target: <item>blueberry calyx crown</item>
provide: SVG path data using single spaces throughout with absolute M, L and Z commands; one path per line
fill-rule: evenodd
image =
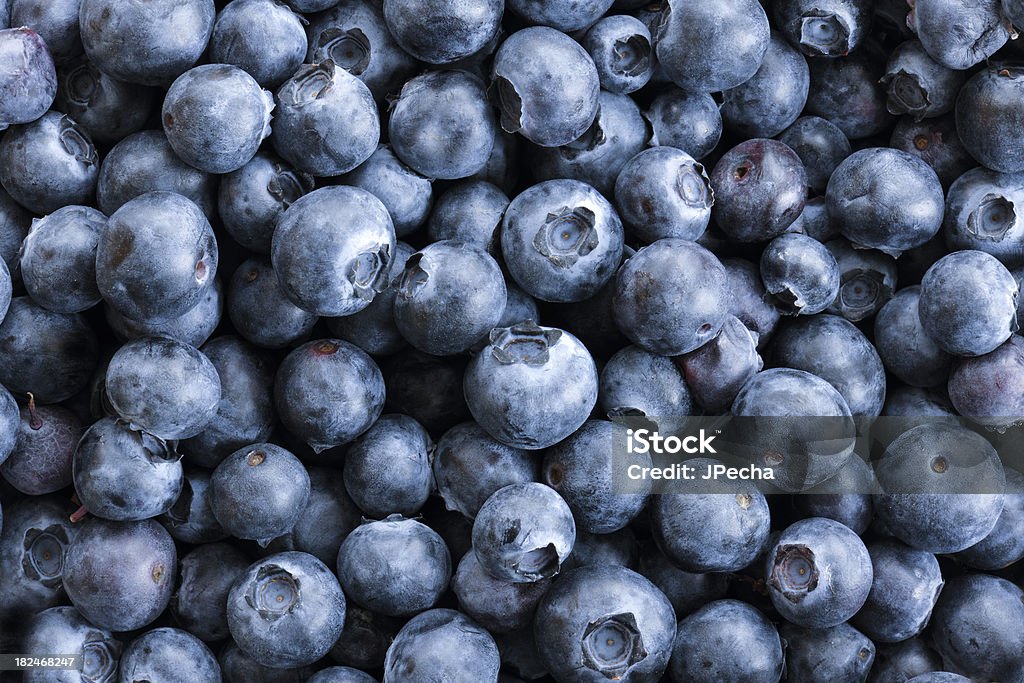
M 697 161 L 680 164 L 675 180 L 675 190 L 679 197 L 687 204 L 694 207 L 705 209 L 710 209 L 714 204 L 714 192 L 704 166 Z
M 857 268 L 843 274 L 841 278 L 839 297 L 839 301 L 848 312 L 868 314 L 873 311 L 875 302 L 888 300 L 892 294 L 892 288 L 885 283 L 882 274 L 876 271 Z
M 563 268 L 571 267 L 581 258 L 592 252 L 599 245 L 599 237 L 595 228 L 596 217 L 593 211 L 588 208 L 580 206 L 571 208 L 567 206 L 548 214 L 545 223 L 534 237 L 533 246 L 541 254 L 547 257 L 555 266 Z
M 788 600 L 793 603 L 799 603 L 810 593 L 814 591 L 818 585 L 819 573 L 814 561 L 814 552 L 804 545 L 790 544 L 781 546 L 776 552 L 768 583 L 771 587 L 777 590 Z
M 245 597 L 247 604 L 258 612 L 261 617 L 272 620 L 278 619 L 293 610 L 300 602 L 300 583 L 298 579 L 286 570 L 276 565 L 268 565 L 260 568 Z
M 625 39 L 617 40 L 613 46 L 614 63 L 613 68 L 615 72 L 621 75 L 630 77 L 637 76 L 645 72 L 649 68 L 651 49 L 651 44 L 643 35 L 635 34 Z
M 974 210 L 968 216 L 966 223 L 966 231 L 978 239 L 997 242 L 1003 239 L 1006 234 L 1017 223 L 1017 217 L 1014 202 L 1002 196 L 990 193 L 985 195 Z
M 509 133 L 516 133 L 522 129 L 522 99 L 512 82 L 502 76 L 496 76 L 493 87 L 499 104 L 501 128 Z
M 360 254 L 353 259 L 349 265 L 349 280 L 356 296 L 365 301 L 372 301 L 376 295 L 385 289 L 387 285 L 387 277 L 390 264 L 390 249 L 387 244 L 383 244 L 375 251 L 367 251 Z
M 98 162 L 98 156 L 95 147 L 86 134 L 73 120 L 66 116 L 62 116 L 59 125 L 59 141 L 66 152 L 80 162 L 92 166 Z
M 623 613 L 603 617 L 588 624 L 582 639 L 582 661 L 585 666 L 602 674 L 607 678 L 615 680 L 622 677 L 632 666 L 646 658 L 647 654 L 635 617 L 632 613 Z
M 560 567 L 560 562 L 557 551 L 553 543 L 549 543 L 545 546 L 526 551 L 511 566 L 515 573 L 531 582 L 549 578 L 559 573 Z
M 287 208 L 298 199 L 314 189 L 313 177 L 307 174 L 287 169 L 278 163 L 273 166 L 274 174 L 268 182 L 267 187 L 268 193 L 280 202 L 283 208 Z
M 26 576 L 48 588 L 55 588 L 61 586 L 65 551 L 69 541 L 65 528 L 57 523 L 44 529 L 30 528 L 25 534 L 23 542 L 22 568 Z
M 337 27 L 331 27 L 321 32 L 317 37 L 313 55 L 315 61 L 323 61 L 330 60 L 353 75 L 358 76 L 364 73 L 370 62 L 372 51 L 369 40 L 360 29 L 354 28 L 344 31 Z
M 489 339 L 493 358 L 500 363 L 509 365 L 520 363 L 530 366 L 544 366 L 549 358 L 549 351 L 563 335 L 560 330 L 540 327 L 531 319 L 506 328 L 495 328 L 490 333 Z
M 803 16 L 801 21 L 800 38 L 800 45 L 810 50 L 811 54 L 823 56 L 843 56 L 849 52 L 850 29 L 845 20 L 834 13 L 819 11 L 811 11 Z
M 884 76 L 882 80 L 887 86 L 887 110 L 894 115 L 911 114 L 920 117 L 932 102 L 927 90 L 921 82 L 917 74 L 912 74 L 902 69 L 894 74 Z
M 336 65 L 330 58 L 315 64 L 304 65 L 296 73 L 279 91 L 279 97 L 283 105 L 300 106 L 308 104 L 320 99 L 333 87 L 335 76 Z
M 94 71 L 95 67 L 88 63 L 83 62 L 65 73 L 63 78 L 64 88 L 68 102 L 83 107 L 88 106 L 97 90 L 99 76 Z
M 87 682 L 96 681 L 106 681 L 116 673 L 119 655 L 116 649 L 112 651 L 111 643 L 103 639 L 101 635 L 97 634 L 97 638 L 84 642 L 82 649 L 83 661 L 82 680 Z

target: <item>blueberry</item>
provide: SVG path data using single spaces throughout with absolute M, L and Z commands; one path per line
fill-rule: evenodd
M 219 215 L 228 234 L 243 247 L 264 254 L 270 252 L 273 233 L 278 219 L 284 210 L 301 197 L 314 189 L 313 177 L 294 169 L 291 165 L 269 152 L 259 152 L 244 166 L 222 177 L 219 184 L 217 206 Z
M 382 518 L 395 513 L 412 517 L 422 508 L 430 494 L 433 484 L 430 460 L 435 446 L 421 424 L 408 416 L 391 414 L 384 415 L 366 432 L 347 447 L 344 465 L 344 479 L 345 487 L 352 499 L 364 513 L 373 518 Z
M 805 105 L 809 88 L 809 72 L 805 58 L 779 36 L 773 35 L 762 62 L 756 73 L 748 80 L 724 92 L 721 113 L 726 127 L 745 136 L 756 137 L 772 137 L 783 131 L 798 118 Z
M 617 490 L 614 472 L 616 468 L 651 467 L 650 455 L 628 453 L 621 462 L 614 462 L 612 443 L 625 443 L 625 426 L 602 420 L 590 420 L 569 437 L 545 452 L 542 468 L 543 481 L 557 492 L 569 506 L 578 528 L 591 533 L 606 534 L 623 529 L 647 505 L 647 484 L 640 491 L 621 493 Z
M 602 91 L 599 100 L 599 112 L 593 124 L 580 138 L 561 147 L 542 147 L 536 146 L 532 148 L 534 176 L 539 180 L 573 179 L 589 184 L 610 199 L 613 193 L 617 177 L 628 161 L 644 149 L 648 138 L 648 127 L 638 106 L 629 96 Z
M 274 104 L 270 93 L 262 89 L 252 76 L 236 66 L 224 64 L 211 64 L 196 67 L 185 72 L 174 81 L 168 91 L 162 106 L 162 124 L 169 143 L 179 157 L 192 166 L 211 173 L 227 173 L 241 168 L 255 156 L 262 140 L 270 134 L 270 119 Z
M 40 404 L 56 403 L 70 398 L 86 387 L 98 360 L 98 342 L 93 328 L 81 314 L 59 314 L 41 308 L 28 297 L 17 297 L 12 300 L 6 316 L 0 324 L 0 383 L 13 393 L 23 395 L 31 392 Z
M 676 683 L 733 680 L 755 683 L 775 683 L 780 680 L 784 669 L 783 644 L 775 627 L 754 607 L 736 600 L 715 600 L 680 621 L 669 667 L 671 677 Z
M 889 112 L 897 115 L 911 114 L 919 121 L 923 118 L 939 116 L 954 109 L 957 94 L 965 80 L 965 74 L 938 63 L 930 57 L 919 39 L 900 44 L 890 56 L 883 82 L 887 87 Z
M 28 27 L 37 32 L 44 41 L 55 63 L 62 63 L 81 54 L 83 49 L 80 41 L 79 18 L 80 0 L 11 0 L 10 5 L 10 25 L 14 27 Z
M 612 205 L 593 187 L 575 180 L 552 180 L 535 185 L 519 194 L 511 203 L 505 213 L 501 233 L 501 248 L 505 263 L 514 280 L 530 295 L 545 301 L 572 302 L 589 298 L 611 279 L 622 258 L 623 231 L 621 222 Z
M 190 463 L 213 467 L 229 454 L 247 445 L 267 441 L 276 422 L 272 393 L 275 365 L 270 357 L 234 336 L 224 335 L 211 340 L 200 349 L 216 370 L 221 381 L 221 399 L 211 420 L 200 433 L 181 443 L 181 450 L 187 454 Z
M 216 9 L 213 0 L 181 0 L 172 4 L 141 4 L 126 6 L 118 0 L 82 0 L 80 11 L 81 38 L 88 58 L 101 70 L 118 80 L 147 85 L 166 85 L 195 64 L 205 51 L 213 29 Z
M 73 476 L 76 493 L 81 504 L 96 516 L 115 521 L 135 521 L 149 519 L 167 511 L 175 502 L 182 488 L 183 474 L 179 455 L 161 439 L 144 432 L 133 430 L 128 424 L 112 418 L 104 418 L 93 425 L 86 431 L 78 445 L 73 461 Z
M 303 552 L 286 552 L 269 556 L 252 564 L 236 581 L 228 595 L 227 606 L 228 624 L 232 638 L 242 651 L 258 663 L 275 668 L 291 668 L 309 665 L 324 657 L 341 634 L 345 616 L 346 600 L 336 578 L 325 565 L 313 556 Z
M 728 411 L 740 390 L 753 375 L 762 369 L 763 362 L 757 351 L 757 335 L 749 330 L 737 317 L 729 316 L 717 336 L 696 350 L 676 359 L 688 387 L 695 401 L 709 414 L 719 414 Z
M 795 499 L 797 508 L 811 517 L 825 517 L 840 522 L 859 535 L 863 534 L 872 522 L 874 514 L 873 510 L 872 493 L 876 492 L 877 486 L 871 465 L 859 456 L 848 458 L 836 474 L 819 484 L 808 489 Z
M 849 156 L 837 167 L 828 183 L 827 193 L 829 217 L 838 224 L 843 236 L 856 245 L 875 248 L 895 256 L 900 252 L 923 244 L 937 233 L 942 223 L 944 207 L 942 186 L 934 170 L 920 159 L 908 153 L 893 149 L 873 147 L 858 151 Z
M 646 25 L 636 18 L 626 15 L 605 16 L 592 25 L 583 38 L 582 44 L 591 56 L 597 67 L 602 90 L 618 94 L 628 94 L 643 88 L 651 78 L 654 68 L 654 59 L 651 35 Z
M 865 680 L 874 663 L 875 645 L 867 636 L 846 623 L 825 629 L 807 628 L 784 623 L 779 630 L 779 634 L 787 643 L 785 663 L 787 681 L 795 683 L 813 683 L 823 680 L 854 683 Z
M 538 326 L 530 320 L 510 327 L 492 329 L 488 346 L 472 359 L 464 375 L 464 390 L 466 402 L 476 421 L 495 439 L 510 446 L 534 450 L 551 446 L 576 431 L 588 417 L 596 402 L 598 389 L 598 376 L 593 359 L 580 341 L 564 330 Z
M 20 409 L 20 418 L 16 426 L 16 441 L 8 441 L 9 436 L 0 438 L 0 455 L 9 444 L 13 449 L 0 465 L 0 475 L 17 490 L 28 495 L 37 496 L 58 491 L 72 484 L 72 460 L 75 450 L 85 428 L 80 419 L 75 413 L 59 405 L 37 406 L 31 396 L 27 406 Z M 13 436 L 15 432 L 11 431 L 13 411 L 17 410 L 17 405 L 3 396 L 0 401 L 4 403 L 1 433 Z
M 835 169 L 851 152 L 850 143 L 843 131 L 830 121 L 817 116 L 802 116 L 796 120 L 778 136 L 778 140 L 790 147 L 800 158 L 804 165 L 808 189 L 819 192 L 824 191 L 831 176 Z
M 662 355 L 677 355 L 694 350 L 716 336 L 727 318 L 728 276 L 720 261 L 709 251 L 693 242 L 675 238 L 665 238 L 643 248 L 627 260 L 617 273 L 613 304 L 613 315 L 620 330 L 633 342 L 646 350 Z
M 291 301 L 285 293 L 270 263 L 264 259 L 247 259 L 240 264 L 233 274 L 229 283 L 226 308 L 228 316 L 238 334 L 249 342 L 263 348 L 278 349 L 307 340 L 319 318 L 315 314 L 301 308 Z
M 839 391 L 853 415 L 870 417 L 879 415 L 885 398 L 886 380 L 882 363 L 876 350 L 864 334 L 853 324 L 841 317 L 829 315 L 821 315 L 789 321 L 776 332 L 766 355 L 769 367 L 787 367 L 806 371 L 824 379 Z
M 841 238 L 841 234 L 836 223 L 832 221 L 828 213 L 826 196 L 819 195 L 813 197 L 809 197 L 805 203 L 804 209 L 800 216 L 790 227 L 787 231 L 804 234 L 824 243 Z
M 534 622 L 534 631 L 540 660 L 557 680 L 572 683 L 620 678 L 624 680 L 658 680 L 666 671 L 676 635 L 675 615 L 667 598 L 649 580 L 624 567 L 601 566 L 576 569 L 559 579 L 541 600 Z
M 711 185 L 714 190 L 715 207 L 712 213 L 716 224 L 731 239 L 743 242 L 758 242 L 771 239 L 783 233 L 800 215 L 804 206 L 806 194 L 806 174 L 800 159 L 792 149 L 775 140 L 754 138 L 741 143 L 724 154 L 711 172 Z
M 274 270 L 285 293 L 297 306 L 317 315 L 334 316 L 348 315 L 364 309 L 385 286 L 391 259 L 395 250 L 395 236 L 393 224 L 385 206 L 369 192 L 355 187 L 336 186 L 321 188 L 299 198 L 279 218 L 272 243 L 271 258 Z M 344 221 L 348 229 L 339 232 L 335 227 L 338 221 Z
M 866 249 L 855 249 L 846 239 L 838 238 L 824 244 L 836 261 L 840 272 L 840 287 L 837 297 L 826 310 L 830 313 L 839 315 L 854 323 L 875 315 L 893 296 L 897 281 L 898 271 L 895 259 L 881 251 Z
M 755 0 L 733 0 L 723 3 L 701 0 L 697 2 L 669 2 L 665 3 L 655 41 L 658 62 L 672 81 L 682 89 L 693 92 L 713 92 L 724 91 L 742 84 L 755 75 L 763 60 L 770 41 L 769 21 L 763 8 Z
M 695 482 L 677 482 L 670 493 L 655 496 L 651 509 L 652 533 L 664 555 L 682 569 L 692 572 L 738 571 L 750 565 L 760 554 L 768 538 L 770 515 L 765 497 L 752 485 L 739 487 L 734 483 Z M 712 465 L 721 465 L 721 461 L 705 458 L 689 460 L 700 473 Z
M 567 2 L 558 2 L 551 0 L 508 0 L 508 8 L 520 16 L 530 24 L 538 24 L 555 28 L 566 33 L 585 29 L 593 24 L 605 14 L 612 5 L 612 0 L 571 0 Z
M 177 500 L 170 507 L 159 519 L 174 539 L 179 542 L 196 544 L 211 543 L 225 539 L 228 535 L 214 516 L 210 502 L 210 488 L 211 474 L 207 469 L 193 468 L 186 471 Z
M 985 427 L 1004 430 L 1008 427 L 1020 424 L 1024 417 L 1024 407 L 1022 393 L 1024 386 L 1024 339 L 1014 333 L 1009 339 L 992 351 L 981 356 L 956 360 L 950 373 L 947 387 L 950 399 L 958 413 Z
M 1024 514 L 1024 476 L 1019 471 L 1005 467 L 1006 486 L 1003 498 L 1004 502 L 1002 510 L 995 526 L 982 540 L 957 554 L 958 559 L 969 566 L 979 569 L 988 570 L 1000 569 L 1024 559 L 1024 537 L 1020 532 Z
M 214 471 L 210 484 L 209 501 L 214 515 L 225 531 L 237 537 L 256 540 L 264 545 L 272 539 L 289 532 L 295 525 L 307 502 L 310 490 L 310 479 L 302 463 L 290 452 L 274 444 L 262 443 L 241 448 L 224 459 Z
M 77 534 L 67 547 L 64 559 L 63 584 L 71 601 L 81 614 L 96 626 L 114 631 L 127 631 L 141 628 L 153 622 L 167 607 L 174 587 L 177 553 L 172 539 L 163 527 L 154 520 L 118 522 L 94 518 L 80 524 Z
M 309 63 L 319 63 L 329 59 L 365 83 L 377 101 L 383 103 L 387 96 L 397 92 L 403 83 L 415 73 L 417 61 L 398 46 L 385 23 L 380 4 L 371 0 L 343 0 L 322 13 L 307 17 L 308 52 L 305 59 Z
M 828 120 L 836 126 L 851 140 L 858 140 L 882 133 L 892 124 L 893 116 L 887 111 L 886 94 L 879 82 L 886 68 L 868 51 L 859 51 L 850 56 L 827 59 L 814 59 L 809 62 L 810 84 L 805 112 Z
M 190 633 L 177 628 L 163 627 L 143 633 L 128 644 L 121 655 L 119 663 L 120 677 L 125 680 L 219 680 L 221 674 L 219 664 L 210 649 L 200 640 Z
M 21 651 L 28 655 L 43 657 L 57 650 L 67 654 L 81 655 L 82 659 L 82 670 L 69 681 L 112 681 L 116 678 L 119 659 L 123 645 L 105 629 L 97 628 L 81 616 L 73 606 L 59 606 L 44 610 L 34 615 L 25 628 Z M 23 680 L 27 683 L 45 683 L 52 673 L 44 670 L 25 671 Z
M 805 54 L 812 57 L 835 57 L 844 56 L 855 49 L 861 42 L 871 20 L 869 3 L 856 0 L 833 0 L 817 3 L 806 0 L 789 0 L 773 4 L 773 17 L 786 37 Z
M 715 197 L 710 180 L 703 166 L 687 153 L 673 147 L 657 146 L 637 153 L 622 168 L 615 183 L 615 202 L 624 222 L 629 226 L 631 235 L 644 242 L 653 242 L 662 238 L 698 239 L 708 226 Z
M 432 182 L 414 171 L 397 159 L 388 145 L 382 145 L 368 160 L 345 177 L 346 184 L 364 189 L 376 195 L 389 211 L 397 236 L 401 237 L 413 232 L 425 222 L 432 206 L 433 200 Z
M 448 586 L 451 573 L 451 557 L 447 546 L 437 533 L 420 522 L 396 514 L 379 521 L 368 521 L 351 532 L 341 544 L 337 558 L 338 576 L 347 596 L 360 606 L 388 616 L 410 616 L 428 610 L 435 605 Z
M 947 196 L 943 232 L 949 250 L 972 249 L 988 253 L 996 257 L 1008 268 L 1024 265 L 1024 223 L 1018 215 L 1016 205 L 1024 199 L 1024 175 L 996 173 L 980 166 L 964 173 L 951 185 Z
M 400 333 L 414 347 L 426 353 L 442 356 L 465 352 L 499 323 L 507 298 L 505 283 L 498 263 L 478 246 L 458 241 L 442 241 L 431 244 L 408 258 L 394 298 L 394 322 Z
M 212 287 L 207 288 L 203 296 L 196 305 L 181 315 L 161 322 L 152 323 L 135 321 L 122 315 L 109 305 L 103 307 L 107 324 L 119 339 L 127 341 L 150 337 L 167 337 L 194 346 L 201 346 L 214 332 L 220 323 L 223 312 L 223 288 L 219 276 L 215 276 Z
M 763 346 L 771 337 L 781 317 L 779 311 L 766 294 L 758 266 L 751 262 L 736 258 L 721 260 L 729 278 L 729 288 L 731 295 L 728 306 L 729 312 L 743 322 L 752 332 L 756 333 L 758 347 Z
M 944 383 L 949 373 L 952 358 L 927 335 L 919 314 L 920 287 L 916 285 L 899 290 L 890 302 L 883 306 L 876 316 L 874 332 L 875 347 L 887 370 L 900 380 L 913 386 L 929 387 Z
M 651 541 L 641 546 L 637 571 L 650 580 L 670 601 L 677 616 L 681 618 L 691 613 L 710 602 L 725 597 L 728 586 L 728 574 L 721 573 L 689 572 L 680 568 L 663 554 Z
M 167 191 L 182 195 L 195 203 L 209 219 L 217 214 L 217 177 L 185 164 L 174 152 L 162 131 L 145 130 L 128 136 L 118 142 L 105 157 L 101 166 L 96 189 L 98 208 L 109 216 L 130 200 L 152 191 Z
M 812 237 L 797 233 L 787 233 L 774 238 L 763 251 L 760 260 L 760 270 L 765 289 L 781 312 L 788 315 L 810 315 L 824 311 L 833 303 L 840 292 L 840 272 L 836 259 L 826 247 Z
M 0 614 L 5 618 L 30 616 L 34 613 L 66 602 L 63 578 L 66 568 L 66 550 L 79 531 L 79 526 L 71 523 L 68 518 L 74 507 L 59 496 L 27 498 L 10 504 L 5 497 L 4 506 L 6 510 L 0 542 L 0 569 L 4 577 L 4 590 L 0 595 Z
M 924 48 L 935 61 L 951 69 L 966 70 L 987 59 L 1006 43 L 1010 36 L 1010 27 L 1002 15 L 999 0 L 971 0 L 965 3 L 942 0 L 926 0 L 919 5 L 915 5 L 907 20 L 907 25 L 916 33 Z
M 969 683 L 970 679 L 964 677 L 954 673 L 944 672 L 929 672 L 914 677 L 910 679 L 907 679 L 906 683 Z
M 407 82 L 392 106 L 388 132 L 395 155 L 412 169 L 429 178 L 452 179 L 465 178 L 481 170 L 489 158 L 497 127 L 495 116 L 487 100 L 483 81 L 467 72 L 454 70 L 428 72 Z
M 217 16 L 210 40 L 210 61 L 216 64 L 230 64 L 245 70 L 263 88 L 275 88 L 291 76 L 303 63 L 307 48 L 304 19 L 276 0 L 238 0 L 223 8 Z
M 353 170 L 372 155 L 380 140 L 380 122 L 372 94 L 362 81 L 328 59 L 317 64 L 304 64 L 276 92 L 277 107 L 271 139 L 276 152 L 300 171 L 319 176 L 337 176 Z
M 23 282 L 29 295 L 43 307 L 58 313 L 76 313 L 87 309 L 100 302 L 101 298 L 96 283 L 95 255 L 100 236 L 106 226 L 107 218 L 97 210 L 83 206 L 65 206 L 44 218 L 33 222 L 20 253 L 20 269 Z
M 107 398 L 118 415 L 134 427 L 146 430 L 161 439 L 180 439 L 194 436 L 203 430 L 214 416 L 221 397 L 221 384 L 218 372 L 209 359 L 194 347 L 168 338 L 146 338 L 126 343 L 112 356 L 106 372 L 105 389 Z
M 472 520 L 484 502 L 497 490 L 509 485 L 539 480 L 539 462 L 527 451 L 500 443 L 492 438 L 476 422 L 467 422 L 451 427 L 438 441 L 433 457 L 432 468 L 437 491 L 443 500 L 447 509 L 457 511 Z
M 521 138 L 500 128 L 496 132 L 491 153 L 486 164 L 481 170 L 469 177 L 474 180 L 484 180 L 494 184 L 507 194 L 512 193 L 518 185 L 521 170 L 518 165 L 524 144 Z
M 989 353 L 1009 338 L 1018 326 L 1016 315 L 1018 287 L 1014 278 L 998 260 L 986 253 L 971 250 L 954 252 L 942 257 L 929 268 L 922 280 L 919 298 L 919 315 L 924 330 L 938 346 L 948 353 L 961 356 L 977 356 Z
M 336 336 L 356 345 L 368 353 L 377 356 L 383 356 L 395 354 L 407 346 L 407 342 L 398 329 L 394 316 L 394 303 L 407 261 L 415 253 L 414 249 L 404 242 L 397 242 L 394 256 L 391 260 L 387 280 L 390 284 L 382 291 L 375 296 L 373 301 L 364 309 L 351 315 L 327 319 L 328 329 Z
M 12 127 L 0 141 L 0 182 L 13 199 L 34 213 L 48 214 L 66 205 L 91 203 L 97 184 L 99 169 L 99 157 L 96 149 L 85 130 L 69 117 L 51 110 L 31 123 Z
M 668 86 L 659 91 L 644 114 L 651 128 L 651 145 L 675 147 L 700 160 L 706 156 L 717 146 L 723 130 L 723 122 L 718 103 L 710 94 L 689 92 L 673 86 Z
M 492 494 L 479 510 L 473 524 L 473 550 L 483 569 L 493 578 L 514 583 L 530 583 L 549 578 L 558 573 L 562 564 L 571 551 L 575 541 L 575 525 L 571 510 L 559 494 L 544 484 L 530 482 L 506 486 Z
M 269 667 L 260 664 L 244 652 L 232 641 L 228 640 L 221 650 L 218 659 L 221 669 L 224 683 L 240 683 L 244 681 L 255 681 L 261 683 L 294 683 L 309 676 L 311 671 L 309 667 L 280 668 Z
M 452 578 L 452 589 L 458 599 L 461 610 L 493 634 L 504 633 L 530 627 L 537 604 L 550 587 L 550 579 L 529 583 L 513 583 L 493 578 L 483 568 L 474 552 L 468 552 L 461 560 Z
M 141 130 L 146 124 L 153 110 L 156 98 L 156 89 L 116 80 L 102 72 L 88 60 L 82 59 L 63 66 L 57 71 L 58 85 L 55 108 L 65 113 L 77 122 L 95 143 L 113 143 Z
M 428 235 L 431 241 L 458 240 L 474 244 L 495 257 L 499 252 L 499 237 L 503 216 L 510 202 L 509 198 L 499 187 L 487 181 L 479 180 L 465 180 L 452 184 L 435 202 L 427 223 Z
M 668 433 L 682 427 L 681 422 L 695 411 L 693 396 L 681 370 L 668 358 L 647 351 L 635 345 L 629 345 L 616 352 L 605 364 L 600 373 L 599 400 L 601 411 L 607 416 L 630 416 L 645 417 L 658 422 L 660 430 Z
M 950 668 L 976 679 L 1009 680 L 1020 672 L 1020 654 L 1024 648 L 1024 634 L 1015 626 L 1024 620 L 1024 591 L 1005 579 L 981 574 L 966 574 L 949 580 L 934 610 L 931 626 L 933 639 L 936 648 Z
M 289 534 L 274 541 L 270 547 L 276 547 L 280 541 L 282 547 L 306 552 L 315 556 L 331 569 L 335 568 L 339 547 L 344 539 L 361 521 L 362 513 L 347 493 L 341 472 L 334 469 L 315 467 L 307 467 L 310 483 L 310 494 L 306 505 Z
M 905 683 L 917 676 L 942 669 L 941 658 L 926 642 L 923 638 L 912 638 L 890 645 L 877 643 L 875 660 L 871 672 L 870 683 Z M 942 674 L 931 674 L 934 676 Z
M 181 195 L 162 191 L 146 193 L 128 201 L 111 215 L 97 247 L 96 260 L 97 282 L 103 299 L 122 315 L 141 322 L 159 323 L 181 315 L 197 305 L 212 285 L 217 269 L 219 257 L 217 241 L 212 229 L 199 207 Z
M 13 283 L 10 271 L 5 261 L 0 260 L 0 323 L 5 317 L 11 303 L 13 291 Z
M 915 548 L 934 553 L 950 553 L 964 550 L 985 538 L 996 525 L 1003 506 L 1004 473 L 996 452 L 990 443 L 979 435 L 946 420 L 940 421 L 931 420 L 909 429 L 892 441 L 875 465 L 876 476 L 883 493 L 874 497 L 876 515 L 898 539 Z
M 512 133 L 518 132 L 535 144 L 546 147 L 557 147 L 575 141 L 590 127 L 597 115 L 599 106 L 599 77 L 595 64 L 583 47 L 561 32 L 545 26 L 537 26 L 519 30 L 504 41 L 494 57 L 492 87 L 498 97 L 502 129 Z
M 786 620 L 800 626 L 817 629 L 837 626 L 851 617 L 864 605 L 871 588 L 873 576 L 871 559 L 863 542 L 853 531 L 836 521 L 825 518 L 809 518 L 795 523 L 784 530 L 768 553 L 766 569 L 768 591 L 773 605 Z
M 956 106 L 956 128 L 962 142 L 971 155 L 989 169 L 1003 173 L 1014 173 L 1024 170 L 1024 141 L 1015 133 L 1021 117 L 1013 103 L 1018 101 L 1024 70 L 1014 66 L 1002 67 L 991 66 L 978 71 L 960 90 Z
M 388 29 L 398 44 L 409 54 L 419 60 L 432 64 L 447 64 L 469 56 L 481 50 L 498 32 L 504 8 L 504 0 L 432 0 L 426 3 L 413 0 L 384 0 L 383 5 L 383 15 Z
M 384 665 L 383 683 L 426 683 L 439 680 L 496 681 L 501 662 L 497 646 L 489 633 L 463 614 L 450 609 L 433 609 L 419 614 L 404 625 L 388 649 Z
M 0 70 L 4 75 L 0 80 L 0 131 L 12 124 L 25 124 L 35 121 L 44 115 L 53 103 L 57 92 L 57 78 L 53 59 L 46 43 L 40 35 L 28 27 L 6 29 L 6 23 L 0 23 L 0 48 L 4 56 L 0 59 Z

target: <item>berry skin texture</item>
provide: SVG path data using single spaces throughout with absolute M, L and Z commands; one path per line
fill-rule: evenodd
M 121 680 L 215 680 L 220 678 L 220 667 L 210 649 L 198 638 L 189 632 L 176 628 L 163 627 L 146 632 L 127 645 L 122 653 L 119 664 Z
M 492 636 L 472 620 L 461 613 L 450 609 L 433 609 L 418 614 L 402 627 L 387 650 L 384 666 L 384 683 L 430 683 L 438 680 L 497 681 L 501 660 L 498 649 Z
M 0 68 L 0 73 L 4 74 L 0 81 L 0 131 L 13 124 L 27 124 L 43 116 L 52 104 L 57 92 L 57 76 L 53 60 L 46 43 L 39 34 L 28 28 L 6 28 L 6 23 L 0 22 Z
M 783 644 L 775 627 L 755 608 L 738 600 L 726 599 L 712 601 L 680 621 L 669 667 L 671 678 L 676 683 L 734 680 L 746 683 L 778 683 L 784 671 Z M 743 647 L 732 647 L 733 643 L 743 642 Z

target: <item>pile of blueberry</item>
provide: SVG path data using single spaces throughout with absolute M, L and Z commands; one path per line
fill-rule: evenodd
M 77 669 L 54 670 L 42 658 L 0 679 L 70 683 L 514 683 L 805 682 L 1024 683 L 1024 475 L 1007 458 L 1024 448 L 1024 337 L 1016 335 L 1024 257 L 1024 56 L 1024 0 L 502 0 L 0 0 L 0 657 L 77 655 Z M 875 452 L 819 458 L 800 446 L 754 453 L 756 463 L 778 474 L 768 487 L 744 480 L 620 491 L 614 449 L 628 417 L 676 434 L 694 417 L 889 420 Z M 650 454 L 631 453 L 628 464 L 652 468 Z M 693 465 L 722 465 L 713 449 Z

